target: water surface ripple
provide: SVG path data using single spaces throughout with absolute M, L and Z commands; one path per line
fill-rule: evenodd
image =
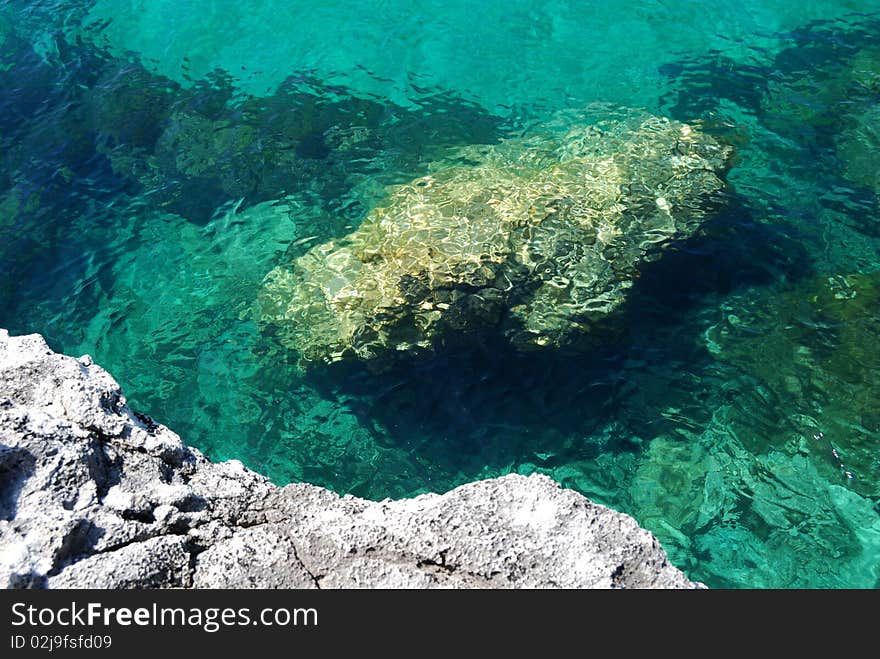
M 303 480 L 373 499 L 445 490 L 476 478 L 538 471 L 632 516 L 658 536 L 674 562 L 692 577 L 718 587 L 880 587 L 880 110 L 880 19 L 874 2 L 817 0 L 590 2 L 484 2 L 475 21 L 472 2 L 447 2 L 159 0 L 7 0 L 0 5 L 0 325 L 16 333 L 41 332 L 56 351 L 91 355 L 119 379 L 133 405 L 170 426 L 214 459 L 237 458 L 279 483 Z M 568 110 L 599 102 L 631 107 L 699 125 L 736 145 L 739 158 L 728 176 L 736 195 L 727 210 L 646 268 L 632 295 L 621 334 L 583 358 L 519 354 L 503 347 L 466 353 L 458 350 L 378 375 L 341 370 L 304 377 L 276 336 L 254 322 L 252 308 L 265 274 L 317 244 L 350 233 L 393 183 L 410 181 L 462 145 L 499 142 Z

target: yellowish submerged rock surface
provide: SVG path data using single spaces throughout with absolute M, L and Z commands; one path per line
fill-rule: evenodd
M 732 149 L 690 125 L 636 112 L 619 112 L 612 120 L 592 121 L 588 112 L 560 116 L 554 124 L 496 144 L 465 147 L 422 177 L 390 189 L 386 201 L 372 210 L 353 233 L 320 245 L 268 274 L 258 307 L 261 321 L 272 324 L 305 365 L 353 359 L 386 365 L 393 356 L 423 354 L 450 343 L 479 341 L 484 337 L 501 335 L 519 349 L 582 348 L 595 325 L 620 307 L 644 263 L 658 257 L 664 243 L 689 237 L 725 199 L 723 177 Z

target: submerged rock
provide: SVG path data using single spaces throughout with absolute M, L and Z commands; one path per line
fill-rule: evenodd
M 258 306 L 261 319 L 276 326 L 283 340 L 300 354 L 304 365 L 358 358 L 380 368 L 394 355 L 423 353 L 454 341 L 475 342 L 484 334 L 500 334 L 519 349 L 586 347 L 591 329 L 623 304 L 642 264 L 658 257 L 664 243 L 690 236 L 723 199 L 723 174 L 732 150 L 686 124 L 637 113 L 619 113 L 611 120 L 594 121 L 584 114 L 566 116 L 538 132 L 490 146 L 469 146 L 422 178 L 391 188 L 385 203 L 371 211 L 357 230 L 342 238 L 315 247 L 288 266 L 278 267 L 269 274 Z
M 878 577 L 877 555 L 880 550 L 880 517 L 871 498 L 860 495 L 841 481 L 835 482 L 823 468 L 817 449 L 828 448 L 815 440 L 795 441 L 785 422 L 768 428 L 764 437 L 742 426 L 741 413 L 732 406 L 719 406 L 706 426 L 653 437 L 635 471 L 628 491 L 640 513 L 640 521 L 660 537 L 671 557 L 682 567 L 695 564 L 695 556 L 699 557 L 699 569 L 725 587 L 762 588 L 806 588 L 875 587 Z M 761 451 L 745 444 L 767 442 Z M 753 411 L 759 418 L 765 412 Z
M 706 333 L 707 347 L 717 358 L 734 366 L 749 377 L 752 389 L 771 402 L 779 417 L 767 420 L 767 432 L 755 436 L 756 445 L 748 447 L 757 453 L 774 440 L 781 444 L 797 436 L 798 449 L 811 454 L 825 477 L 868 497 L 880 497 L 880 461 L 876 458 L 880 429 L 880 272 L 812 277 L 744 299 L 736 315 L 728 314 Z
M 842 163 L 844 176 L 858 185 L 869 189 L 876 194 L 880 193 L 880 107 L 875 103 L 869 106 L 862 112 L 851 116 L 851 126 L 841 134 L 837 144 L 837 154 Z M 880 101 L 880 93 L 876 99 Z
M 165 587 L 285 587 L 308 588 L 359 587 L 697 587 L 670 564 L 655 538 L 630 517 L 596 504 L 542 476 L 510 476 L 467 484 L 443 495 L 429 494 L 406 500 L 371 502 L 303 483 L 278 488 L 237 461 L 213 464 L 167 428 L 129 409 L 115 380 L 87 356 L 77 359 L 53 353 L 39 335 L 12 337 L 0 329 L 0 583 L 1 587 L 100 588 Z
M 880 49 L 875 44 L 859 48 L 852 46 L 844 50 L 846 57 L 835 51 L 822 66 L 805 67 L 770 83 L 761 108 L 761 120 L 773 130 L 784 137 L 809 146 L 819 153 L 827 153 L 839 161 L 841 174 L 850 181 L 875 193 L 880 192 L 880 179 L 877 174 L 879 162 L 877 154 L 880 113 L 877 108 L 880 100 Z

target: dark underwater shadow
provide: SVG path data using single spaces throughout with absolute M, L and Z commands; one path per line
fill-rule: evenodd
M 773 35 L 787 45 L 773 54 L 758 52 L 751 61 L 736 60 L 722 51 L 710 51 L 704 54 L 692 55 L 678 61 L 661 64 L 657 70 L 670 80 L 670 90 L 660 98 L 661 107 L 671 116 L 684 122 L 720 112 L 722 101 L 726 100 L 758 116 L 766 114 L 763 101 L 771 85 L 811 75 L 823 76 L 845 66 L 861 49 L 880 44 L 880 16 L 876 14 L 855 14 L 837 21 L 815 21 L 791 31 Z

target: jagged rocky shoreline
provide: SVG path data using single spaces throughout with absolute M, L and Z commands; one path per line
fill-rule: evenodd
M 325 588 L 342 587 L 699 587 L 671 564 L 656 539 L 630 517 L 597 504 L 543 476 L 510 476 L 471 483 L 442 495 L 431 494 L 397 501 L 369 502 L 304 483 L 278 487 L 236 461 L 211 463 L 197 450 L 187 447 L 174 432 L 129 408 L 116 381 L 87 356 L 77 359 L 52 352 L 40 335 L 12 337 L 0 329 L 0 581 L 6 588 L 257 587 Z

